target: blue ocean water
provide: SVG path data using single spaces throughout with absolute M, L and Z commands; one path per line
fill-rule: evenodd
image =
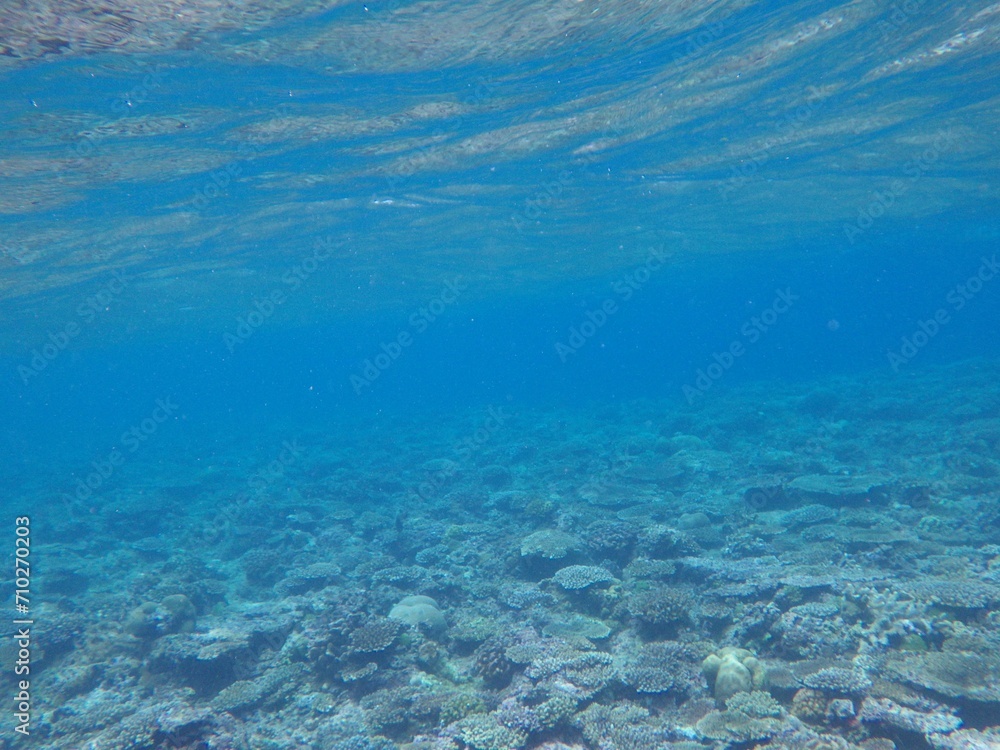
M 10 696 L 0 747 L 77 748 L 816 748 L 991 748 L 1000 746 L 1000 484 L 998 126 L 1000 7 L 986 3 L 568 1 L 281 2 L 92 6 L 79 2 L 29 3 L 1 10 L 0 275 L 0 478 L 10 566 L 2 623 L 7 639 L 0 682 Z

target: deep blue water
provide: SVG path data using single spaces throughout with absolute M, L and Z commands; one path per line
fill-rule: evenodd
M 111 416 L 143 413 L 152 397 L 169 394 L 183 404 L 191 433 L 219 418 L 256 420 L 277 414 L 325 424 L 419 410 L 445 410 L 501 400 L 528 405 L 609 399 L 656 398 L 687 400 L 683 389 L 736 340 L 747 347 L 712 388 L 721 390 L 750 380 L 806 382 L 835 374 L 878 373 L 890 378 L 934 365 L 997 355 L 1000 298 L 987 280 L 979 293 L 955 291 L 995 255 L 989 242 L 947 243 L 947 223 L 905 238 L 894 237 L 883 245 L 822 255 L 822 245 L 796 258 L 748 257 L 747 267 L 711 260 L 677 269 L 647 271 L 644 262 L 584 283 L 556 283 L 544 294 L 513 294 L 500 299 L 458 299 L 435 316 L 425 303 L 315 324 L 282 325 L 270 318 L 230 352 L 223 334 L 198 332 L 182 338 L 102 346 L 99 330 L 84 332 L 39 373 L 18 378 L 17 367 L 32 367 L 28 353 L 5 358 L 8 376 L 3 395 L 8 441 L 43 446 L 53 437 L 75 436 L 59 448 L 84 457 L 120 427 Z M 911 360 L 894 368 L 889 352 L 900 353 L 905 342 L 942 308 L 950 319 Z M 753 321 L 772 304 L 778 291 L 796 298 L 770 325 Z M 401 330 L 412 337 L 410 346 L 399 346 L 394 344 Z M 51 342 L 43 337 L 33 342 L 35 352 Z M 601 311 L 608 299 L 615 305 L 610 315 Z M 225 330 L 235 336 L 239 318 Z

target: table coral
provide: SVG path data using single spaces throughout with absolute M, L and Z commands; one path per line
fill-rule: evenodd
M 707 739 L 724 741 L 734 743 L 746 743 L 768 739 L 781 731 L 786 723 L 781 706 L 766 691 L 738 692 L 727 701 L 725 711 L 713 711 L 698 721 L 696 726 L 699 733 Z
M 868 697 L 864 700 L 858 713 L 858 719 L 864 723 L 881 724 L 921 734 L 944 733 L 950 732 L 960 727 L 963 723 L 952 711 L 941 707 L 927 711 L 920 711 L 900 705 L 889 699 Z
M 675 642 L 650 643 L 642 647 L 638 654 L 624 662 L 618 670 L 621 681 L 639 693 L 660 693 L 672 691 L 682 694 L 688 693 L 697 682 L 698 664 L 701 652 L 691 646 Z
M 867 691 L 873 683 L 864 672 L 858 669 L 835 667 L 827 667 L 804 677 L 801 682 L 807 687 L 836 695 L 860 695 Z
M 887 674 L 914 686 L 925 688 L 946 696 L 956 698 L 966 698 L 983 702 L 1000 703 L 1000 657 L 992 653 L 981 653 L 958 651 L 942 651 L 938 652 L 912 652 L 892 654 L 886 659 L 885 668 Z
M 582 590 L 597 584 L 614 582 L 618 580 L 606 569 L 598 566 L 573 565 L 558 570 L 553 576 L 553 580 L 564 589 L 570 591 Z

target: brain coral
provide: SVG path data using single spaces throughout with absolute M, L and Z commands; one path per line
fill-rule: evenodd
M 416 595 L 405 597 L 391 609 L 388 617 L 415 627 L 423 626 L 433 632 L 443 631 L 446 627 L 446 621 L 435 600 L 426 596 Z
M 738 693 L 764 689 L 767 684 L 767 674 L 765 666 L 748 650 L 732 647 L 726 647 L 705 658 L 702 664 L 702 670 L 706 679 L 712 687 L 716 700 L 721 704 L 729 700 Z

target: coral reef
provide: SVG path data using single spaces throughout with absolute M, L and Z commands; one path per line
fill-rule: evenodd
M 682 416 L 661 404 L 630 403 L 605 414 L 580 409 L 522 417 L 516 439 L 499 432 L 462 461 L 452 449 L 470 420 L 413 423 L 385 431 L 363 424 L 346 436 L 312 435 L 314 452 L 277 484 L 249 491 L 238 471 L 175 488 L 163 472 L 148 468 L 168 489 L 147 490 L 165 505 L 176 492 L 192 504 L 184 535 L 161 524 L 122 521 L 110 506 L 122 505 L 126 519 L 142 519 L 141 502 L 124 493 L 80 517 L 46 519 L 62 540 L 92 522 L 95 539 L 82 546 L 61 541 L 51 549 L 54 588 L 40 596 L 33 667 L 38 750 L 302 748 L 341 750 L 909 750 L 993 750 L 1000 742 L 1000 548 L 995 537 L 1000 476 L 979 476 L 946 445 L 953 396 L 944 388 L 927 412 L 945 426 L 938 433 L 872 415 L 863 403 L 837 399 L 844 431 L 821 435 L 822 450 L 804 449 L 817 432 L 799 406 L 810 394 L 772 401 L 747 434 L 731 409 L 710 405 Z M 10 625 L 0 626 L 0 658 L 11 664 L 17 653 Z M 883 432 L 859 454 L 857 425 L 878 422 Z M 984 444 L 1000 441 L 1000 429 L 964 420 Z M 115 551 L 102 558 L 86 551 L 120 535 Z M 413 493 L 430 471 L 434 492 Z M 104 580 L 102 565 L 116 573 L 114 586 Z

